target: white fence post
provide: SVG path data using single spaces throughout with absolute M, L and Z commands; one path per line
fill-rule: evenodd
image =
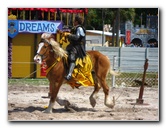
M 113 69 L 115 72 L 115 66 L 116 60 L 116 56 L 113 56 Z M 112 87 L 115 87 L 115 77 L 116 76 L 112 75 Z

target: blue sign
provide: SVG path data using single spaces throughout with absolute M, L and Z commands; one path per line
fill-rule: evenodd
M 57 22 L 45 21 L 19 21 L 18 24 L 19 24 L 19 28 L 18 29 L 19 33 L 23 32 L 36 33 L 45 33 L 43 32 L 50 33 L 56 33 L 57 29 L 61 29 L 62 27 L 61 22 Z
M 16 20 L 8 20 L 8 36 L 11 36 L 9 37 L 14 38 L 18 33 L 18 21 Z
M 12 38 L 13 38 L 19 33 L 46 33 L 44 32 L 49 33 L 56 33 L 57 29 L 62 30 L 62 22 L 60 21 L 54 21 L 56 22 L 50 21 L 27 21 L 23 20 L 25 21 L 21 20 L 9 20 L 8 23 L 8 35 Z

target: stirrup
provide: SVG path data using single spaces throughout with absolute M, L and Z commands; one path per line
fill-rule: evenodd
M 72 77 L 73 76 L 69 74 L 66 76 L 65 77 L 66 80 L 70 80 Z

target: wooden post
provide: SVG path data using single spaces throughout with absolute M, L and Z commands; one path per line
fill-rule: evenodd
M 24 21 L 25 19 L 25 10 L 22 11 L 23 19 Z
M 113 70 L 115 71 L 116 60 L 116 56 L 113 56 Z M 115 88 L 115 75 L 112 75 L 112 87 Z
M 69 24 L 69 13 L 67 11 L 66 16 L 67 14 L 67 20 L 66 18 L 67 22 L 67 27 Z
M 139 97 L 136 101 L 137 104 L 143 104 L 143 101 L 142 96 L 143 98 L 144 85 L 146 73 L 146 71 L 148 67 L 148 59 L 146 59 L 145 62 L 144 67 L 144 71 L 142 80 L 142 84 L 140 88 Z
M 62 17 L 62 12 L 60 15 L 60 20 L 62 21 L 63 20 Z
M 29 10 L 29 20 L 31 20 L 31 10 Z
M 72 22 L 73 25 L 75 18 L 75 14 L 73 13 Z
M 56 12 L 54 12 L 54 19 L 56 22 Z
M 48 19 L 50 22 L 50 9 L 48 12 Z
M 158 81 L 157 82 L 158 76 L 158 72 L 155 77 L 155 80 L 154 85 L 156 85 Z
M 17 10 L 17 14 L 16 15 L 18 20 L 18 8 Z
M 10 9 L 10 14 L 9 15 L 13 14 L 12 13 L 12 9 Z
M 44 11 L 41 12 L 42 18 L 43 21 L 44 19 Z

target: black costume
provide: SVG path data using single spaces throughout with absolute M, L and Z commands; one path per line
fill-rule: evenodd
M 68 38 L 68 39 L 70 43 L 67 47 L 66 49 L 68 52 L 69 57 L 69 61 L 70 65 L 68 74 L 65 78 L 68 80 L 72 79 L 71 78 L 71 76 L 75 66 L 75 62 L 77 58 L 82 58 L 82 59 L 86 56 L 85 45 L 85 30 L 83 26 L 79 25 L 78 25 L 74 27 L 73 27 L 70 33 L 72 33 L 66 37 Z

